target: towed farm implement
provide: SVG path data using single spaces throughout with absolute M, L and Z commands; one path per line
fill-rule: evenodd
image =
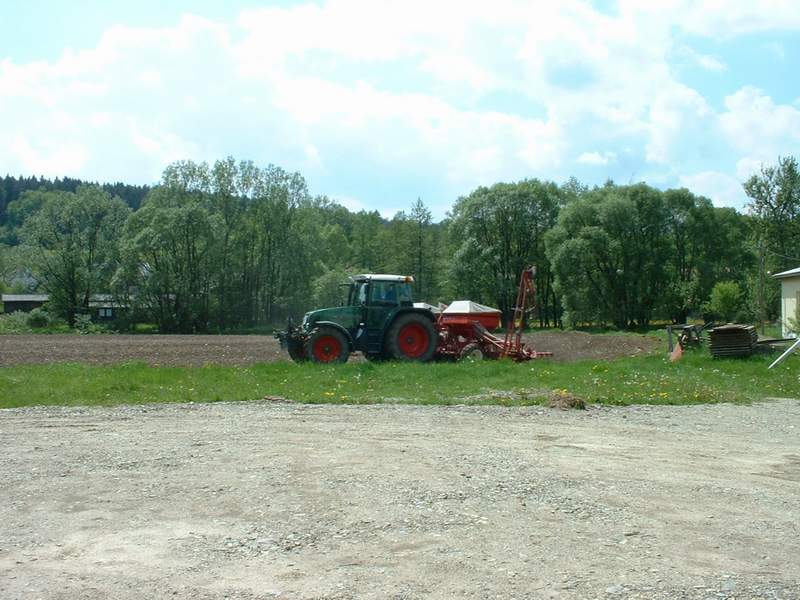
M 466 301 L 453 302 L 444 312 L 422 303 L 413 303 L 411 285 L 414 280 L 412 276 L 373 274 L 352 276 L 346 305 L 312 311 L 305 315 L 301 324 L 297 326 L 290 320 L 286 330 L 275 334 L 292 359 L 298 362 L 309 361 L 323 363 L 346 362 L 352 352 L 361 351 L 368 360 L 397 360 L 426 362 L 434 359 L 473 360 L 508 358 L 519 362 L 552 355 L 548 352 L 538 352 L 526 346 L 521 338 L 526 315 L 535 305 L 534 268 L 522 272 L 513 316 L 502 338 L 490 332 L 501 324 L 501 311 Z

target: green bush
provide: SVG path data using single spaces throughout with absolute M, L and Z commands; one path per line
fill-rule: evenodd
M 76 330 L 81 334 L 86 334 L 109 333 L 109 329 L 103 325 L 92 322 L 90 315 L 86 314 L 78 314 L 75 319 L 74 328 Z
M 27 314 L 23 312 L 12 312 L 14 313 L 0 314 L 0 334 L 4 334 L 25 333 L 30 331 L 30 327 L 27 322 Z
M 7 314 L 0 314 L 0 334 L 52 333 L 69 333 L 69 329 L 65 322 L 52 316 L 46 310 L 36 309 L 30 313 L 22 312 L 15 312 Z
M 718 319 L 725 322 L 733 322 L 742 305 L 742 291 L 738 283 L 731 281 L 719 282 L 713 287 L 709 300 L 705 306 L 706 311 Z
M 42 329 L 48 327 L 51 323 L 52 320 L 48 312 L 40 308 L 35 308 L 28 313 L 27 312 L 26 322 L 29 327 L 33 329 Z
M 788 317 L 785 324 L 789 332 L 795 334 L 795 335 L 800 334 L 800 303 L 796 308 L 794 317 Z

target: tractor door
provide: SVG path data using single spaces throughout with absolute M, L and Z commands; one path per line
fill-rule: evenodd
M 400 307 L 402 291 L 400 289 L 401 283 L 390 281 L 378 281 L 372 280 L 369 286 L 368 299 L 365 318 L 367 341 L 367 351 L 376 354 L 381 353 L 383 349 L 383 340 L 384 330 L 388 321 Z

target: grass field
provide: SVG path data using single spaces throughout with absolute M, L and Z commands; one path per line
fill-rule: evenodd
M 109 366 L 73 364 L 25 365 L 0 368 L 0 408 L 40 405 L 106 405 L 163 402 L 206 402 L 261 399 L 270 395 L 304 403 L 360 403 L 475 404 L 524 405 L 543 403 L 556 391 L 564 390 L 589 402 L 609 404 L 681 404 L 754 401 L 768 397 L 800 397 L 800 359 L 793 357 L 776 370 L 766 370 L 771 358 L 762 356 L 743 360 L 714 360 L 705 352 L 689 353 L 675 365 L 662 356 L 646 356 L 605 362 L 587 361 L 560 364 L 543 360 L 517 364 L 506 361 L 452 364 L 358 363 L 330 366 L 279 362 L 246 367 L 207 366 L 203 367 L 152 367 L 138 363 Z

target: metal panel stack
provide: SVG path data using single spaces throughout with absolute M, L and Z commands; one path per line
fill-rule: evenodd
M 727 324 L 723 326 L 713 328 L 710 333 L 710 350 L 713 357 L 744 357 L 752 355 L 758 339 L 758 335 L 754 326 L 750 325 Z

